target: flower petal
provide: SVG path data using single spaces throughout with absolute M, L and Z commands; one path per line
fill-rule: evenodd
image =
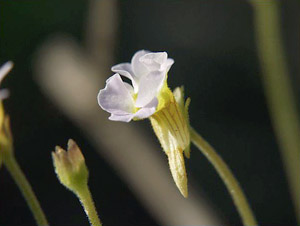
M 104 110 L 109 112 L 113 114 L 120 115 L 129 114 L 134 112 L 134 101 L 131 95 L 129 90 L 126 87 L 119 74 L 114 74 L 113 76 L 108 79 L 106 83 L 106 87 L 99 92 L 97 99 L 98 99 L 98 103 Z
M 174 60 L 172 58 L 168 58 L 166 63 L 165 64 L 165 70 L 167 74 L 168 72 L 173 64 L 174 64 Z
M 120 115 L 111 114 L 111 116 L 109 118 L 110 120 L 115 121 L 130 122 L 134 116 L 132 115 L 134 114 Z
M 170 58 L 167 58 L 168 56 L 166 52 L 158 52 L 156 53 L 150 53 L 146 54 L 140 58 L 140 62 L 141 62 L 149 69 L 147 70 L 153 71 L 157 70 L 158 71 L 164 71 L 167 73 L 174 62 L 174 60 Z
M 141 62 L 151 71 L 159 70 L 163 69 L 161 67 L 163 66 L 167 59 L 167 53 L 165 52 L 159 52 L 155 53 L 150 53 L 146 54 L 140 58 L 140 62 Z
M 112 71 L 128 78 L 131 80 L 134 75 L 133 70 L 132 72 L 131 64 L 129 63 L 122 63 L 120 64 L 114 65 L 111 69 Z
M 13 62 L 9 61 L 5 63 L 0 69 L 0 84 L 1 82 L 7 73 L 11 70 L 13 66 Z
M 150 72 L 149 71 L 141 61 L 140 63 L 140 58 L 146 54 L 150 52 L 149 51 L 141 50 L 137 52 L 136 52 L 133 57 L 131 63 L 132 69 L 137 80 L 141 80 L 139 79 Z
M 125 82 L 124 83 L 123 81 L 124 85 L 132 97 L 134 94 L 134 90 L 132 86 L 132 85 L 129 84 Z
M 139 109 L 134 115 L 134 117 L 139 118 L 137 119 L 142 119 L 150 117 L 151 115 L 155 113 L 157 105 L 158 105 L 158 101 L 157 98 L 154 98 L 148 105 L 143 108 Z
M 134 88 L 135 93 L 139 92 L 138 91 L 138 80 L 133 72 L 132 67 L 130 63 L 121 63 L 116 65 L 111 68 L 112 71 L 126 77 L 131 80 Z
M 137 106 L 135 107 L 143 107 L 147 105 L 154 98 L 155 98 L 158 93 L 162 87 L 165 79 L 166 77 L 166 73 L 164 72 L 154 71 L 145 76 L 142 77 L 140 81 L 139 87 L 139 91 L 135 105 Z

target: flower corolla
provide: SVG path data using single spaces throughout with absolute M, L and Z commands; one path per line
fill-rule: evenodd
M 174 62 L 174 60 L 169 58 L 166 52 L 152 52 L 141 50 L 134 55 L 130 63 L 122 63 L 112 67 L 112 71 L 116 73 L 106 81 L 106 87 L 100 91 L 97 98 L 100 106 L 107 112 L 111 113 L 110 120 L 128 122 L 134 119 L 142 119 L 150 117 L 157 110 L 158 104 L 158 96 L 166 80 L 168 71 Z M 131 81 L 132 85 L 122 80 L 121 76 L 125 77 Z

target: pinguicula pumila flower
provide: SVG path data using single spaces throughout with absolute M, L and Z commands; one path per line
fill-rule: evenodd
M 190 101 L 190 98 L 184 104 L 183 88 L 176 88 L 173 94 L 168 87 L 167 82 L 168 72 L 175 61 L 167 56 L 167 52 L 151 52 L 142 50 L 135 53 L 130 63 L 123 63 L 113 66 L 112 71 L 116 73 L 107 80 L 105 88 L 101 90 L 98 95 L 98 102 L 102 109 L 110 113 L 109 120 L 127 122 L 149 118 L 164 151 L 168 157 L 170 169 L 174 180 L 177 186 L 184 197 L 188 196 L 187 181 L 183 152 L 187 158 L 191 149 L 189 149 L 190 143 L 189 124 L 187 107 Z M 121 76 L 125 77 L 131 81 L 131 84 L 123 81 Z

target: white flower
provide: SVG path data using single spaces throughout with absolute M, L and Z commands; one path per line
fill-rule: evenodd
M 152 52 L 141 50 L 134 55 L 130 63 L 122 63 L 112 67 L 112 71 L 116 73 L 106 81 L 106 87 L 99 92 L 97 100 L 100 106 L 107 112 L 111 113 L 110 120 L 128 122 L 134 119 L 143 119 L 151 116 L 156 111 L 158 104 L 158 99 L 157 97 L 161 90 L 167 77 L 167 73 L 174 62 L 174 60 L 169 58 L 166 52 Z M 128 78 L 132 83 L 132 85 L 122 81 L 121 76 Z
M 99 92 L 98 97 L 98 104 L 106 111 L 111 113 L 110 120 L 128 122 L 132 120 L 149 118 L 155 133 L 159 140 L 164 151 L 168 157 L 170 169 L 175 183 L 184 197 L 188 197 L 187 178 L 183 153 L 188 159 L 190 152 L 190 135 L 189 130 L 188 107 L 190 99 L 184 102 L 183 88 L 177 88 L 173 94 L 167 85 L 167 73 L 175 60 L 168 58 L 167 52 L 160 52 L 154 53 L 147 51 L 141 50 L 134 55 L 130 63 L 124 63 L 113 66 L 112 71 L 116 73 L 106 81 L 106 87 Z M 132 85 L 122 81 L 121 76 L 128 78 L 132 83 Z
M 13 63 L 10 61 L 7 62 L 3 65 L 2 66 L 0 69 L 0 85 L 4 78 L 12 68 L 13 67 Z M 0 92 L 0 100 L 2 100 L 8 97 L 9 95 L 9 91 L 6 89 L 1 89 Z

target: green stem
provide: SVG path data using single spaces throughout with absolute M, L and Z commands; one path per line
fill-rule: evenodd
M 19 188 L 29 207 L 37 223 L 37 225 L 42 226 L 47 226 L 49 225 L 46 218 L 36 197 L 33 191 L 31 186 L 27 180 L 25 176 L 17 162 L 13 154 L 8 154 L 3 157 L 3 162 L 5 166 L 11 175 L 15 182 Z
M 192 128 L 190 129 L 191 140 L 206 157 L 211 163 L 218 173 L 221 178 L 225 184 L 230 194 L 239 213 L 242 219 L 244 225 L 251 226 L 257 226 L 258 224 L 250 207 L 247 200 L 245 195 L 242 190 L 238 182 L 234 176 L 230 169 L 223 160 L 216 152 L 212 146 L 206 141 Z
M 299 224 L 300 222 L 300 124 L 296 105 L 296 101 L 292 90 L 290 78 L 287 65 L 286 58 L 281 35 L 280 11 L 279 2 L 276 0 L 261 1 L 263 0 L 251 0 L 254 10 L 254 19 L 258 51 L 259 56 L 261 63 L 264 86 L 273 125 L 279 144 L 284 165 L 286 171 L 292 197 L 293 197 L 294 204 Z
M 101 223 L 96 210 L 91 194 L 89 190 L 88 185 L 84 185 L 79 188 L 76 189 L 76 194 L 78 197 L 82 205 L 89 220 L 91 225 L 94 226 L 102 226 L 102 223 Z

